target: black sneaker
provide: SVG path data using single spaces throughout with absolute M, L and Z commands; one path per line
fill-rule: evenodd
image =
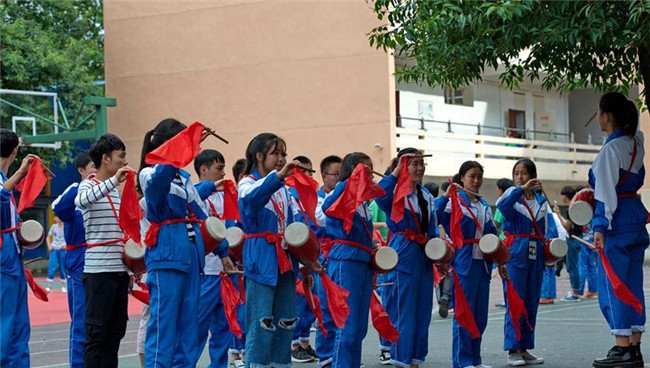
M 291 359 L 293 363 L 307 363 L 312 362 L 314 361 L 314 357 L 310 355 L 308 351 L 300 346 L 299 345 L 296 349 L 292 350 L 291 355 Z
M 310 344 L 305 350 L 307 351 L 307 353 L 315 359 L 318 359 L 317 353 L 316 352 L 312 347 Z
M 642 353 L 641 354 L 640 342 L 630 347 L 633 349 L 633 354 L 635 363 L 634 367 L 644 368 L 644 363 Z
M 439 315 L 442 319 L 447 318 L 448 314 L 449 303 L 449 299 L 446 295 L 441 297 L 438 310 Z
M 386 351 L 382 350 L 379 355 L 379 360 L 380 364 L 385 365 L 389 365 L 391 364 L 391 360 L 390 351 Z
M 595 359 L 593 363 L 594 368 L 615 368 L 637 367 L 637 362 L 635 361 L 636 355 L 632 347 L 628 347 L 614 346 L 608 351 L 607 357 L 603 358 Z

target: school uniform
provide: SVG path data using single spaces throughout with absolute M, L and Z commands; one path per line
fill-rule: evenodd
M 384 276 L 382 281 L 393 285 L 382 290 L 382 301 L 391 321 L 399 332 L 399 342 L 391 344 L 391 363 L 396 366 L 407 367 L 412 364 L 416 365 L 424 363 L 428 350 L 428 336 L 433 300 L 433 270 L 431 261 L 427 258 L 423 247 L 428 239 L 437 236 L 437 221 L 433 198 L 422 185 L 418 184 L 415 190 L 404 198 L 405 207 L 403 219 L 397 223 L 387 216 L 386 222 L 391 235 L 388 245 L 398 253 L 399 259 L 396 269 Z M 376 198 L 375 201 L 381 210 L 388 214 L 392 212 L 394 193 L 398 178 L 391 174 L 383 178 L 378 184 L 387 193 L 382 197 Z
M 3 187 L 7 179 L 6 174 L 0 169 L 0 233 L 2 244 L 0 251 L 0 367 L 26 368 L 30 366 L 29 348 L 30 326 L 27 299 L 27 286 L 24 273 L 22 258 L 22 249 L 19 243 L 15 232 L 15 228 L 19 221 L 16 204 L 12 192 Z
M 499 235 L 494 223 L 491 209 L 488 203 L 482 198 L 478 198 L 477 202 L 472 202 L 465 192 L 459 190 L 458 195 L 463 216 L 461 222 L 464 244 L 456 245 L 456 251 L 452 266 L 457 275 L 481 336 L 484 332 L 488 321 L 489 294 L 492 266 L 492 262 L 485 259 L 478 245 L 479 240 L 483 235 L 490 234 Z M 458 323 L 454 317 L 453 326 L 452 349 L 452 364 L 454 368 L 458 368 L 482 365 L 481 350 L 482 337 L 472 339 L 469 332 Z M 439 220 L 448 234 L 451 234 L 450 226 L 451 214 L 451 202 L 446 197 L 442 196 L 436 199 L 436 212 Z
M 547 264 L 544 270 L 542 286 L 540 296 L 543 298 L 555 299 L 557 297 L 556 288 L 556 264 L 555 262 L 551 264 Z M 549 224 L 546 235 L 547 239 L 559 238 L 566 241 L 568 234 L 564 228 L 557 214 L 556 214 L 549 210 L 548 217 L 548 224 Z
M 66 244 L 64 238 L 63 229 L 56 223 L 51 226 L 47 236 L 52 236 L 53 239 L 50 245 L 52 249 L 50 250 L 49 255 L 48 266 L 47 281 L 52 283 L 57 271 L 59 271 L 59 276 L 62 283 L 67 279 L 64 259 L 65 257 L 65 252 L 64 248 Z

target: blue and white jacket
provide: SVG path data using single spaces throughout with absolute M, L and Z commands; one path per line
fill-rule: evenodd
M 18 242 L 16 231 L 1 234 L 3 243 L 0 253 L 0 273 L 7 275 L 18 276 L 23 273 L 22 258 L 22 249 Z M 12 199 L 12 193 L 3 186 L 7 178 L 4 172 L 0 169 L 0 230 L 8 229 L 16 226 L 19 221 L 16 204 Z
M 73 183 L 58 197 L 52 202 L 52 208 L 54 213 L 64 224 L 64 237 L 67 245 L 71 246 L 84 244 L 86 241 L 84 224 L 82 211 L 77 208 L 74 201 L 78 191 L 78 183 Z M 82 273 L 84 268 L 84 262 L 86 246 L 80 246 L 66 251 L 65 260 L 66 271 L 70 273 Z

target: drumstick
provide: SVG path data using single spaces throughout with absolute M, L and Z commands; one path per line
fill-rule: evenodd
M 43 259 L 42 257 L 38 257 L 33 259 L 32 259 L 25 262 L 24 263 L 23 265 L 25 266 L 38 261 Z
M 383 178 L 386 176 L 378 172 L 373 170 L 372 173 L 379 176 Z
M 312 173 L 316 173 L 316 170 L 311 169 L 303 166 L 301 165 L 295 165 L 294 167 L 300 168 L 302 170 Z
M 211 135 L 222 141 L 227 144 L 229 144 L 229 141 L 222 137 L 218 135 L 215 131 L 210 128 L 206 126 L 204 126 L 204 129 Z
M 229 275 L 236 274 L 242 274 L 245 272 L 238 270 L 234 270 L 236 271 L 224 271 L 225 273 Z
M 374 287 L 375 288 L 387 286 L 391 286 L 395 283 L 391 282 L 387 282 L 389 283 L 385 283 L 375 284 Z
M 596 116 L 598 114 L 595 112 L 587 122 L 584 126 L 585 127 L 587 127 Z
M 596 246 L 594 244 L 590 243 L 583 239 L 575 235 L 570 236 L 574 239 L 575 239 L 588 246 L 592 249 L 596 249 Z
M 41 166 L 47 171 L 49 175 L 52 179 L 56 178 L 56 176 L 47 166 L 43 165 Z

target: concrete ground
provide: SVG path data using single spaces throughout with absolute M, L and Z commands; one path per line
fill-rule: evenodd
M 567 293 L 569 282 L 565 271 L 562 276 L 557 279 L 558 290 L 555 304 L 541 306 L 538 315 L 536 348 L 533 353 L 546 359 L 543 367 L 551 368 L 580 367 L 590 367 L 593 359 L 604 355 L 614 342 L 601 314 L 596 299 L 584 299 L 578 302 L 565 302 L 557 300 Z M 30 345 L 32 367 L 67 367 L 68 330 L 69 324 L 65 323 L 33 327 Z M 491 287 L 491 298 L 488 327 L 483 337 L 482 352 L 483 362 L 494 367 L 506 367 L 506 355 L 502 349 L 504 309 L 494 306 L 502 300 L 501 283 L 494 278 Z M 432 321 L 429 328 L 429 354 L 426 361 L 421 367 L 451 367 L 451 315 L 446 319 L 441 319 L 434 308 Z M 120 367 L 140 367 L 135 348 L 139 317 L 132 317 L 128 324 L 127 332 L 120 349 Z M 377 362 L 378 339 L 375 330 L 369 327 L 369 333 L 365 340 L 362 360 L 366 368 L 375 368 L 384 367 Z M 644 267 L 646 301 L 650 295 L 650 267 Z M 205 350 L 198 366 L 207 367 L 209 359 Z M 647 342 L 642 348 L 646 356 L 650 358 L 650 346 Z M 318 366 L 314 363 L 293 365 L 297 367 L 313 368 Z

